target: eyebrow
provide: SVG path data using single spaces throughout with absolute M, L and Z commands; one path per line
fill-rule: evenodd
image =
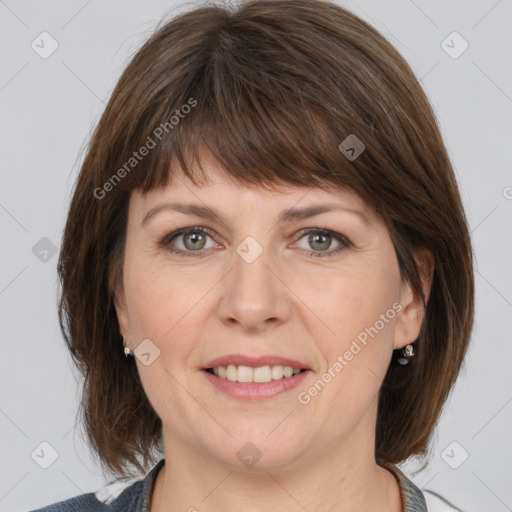
M 306 219 L 323 213 L 332 212 L 345 212 L 353 214 L 359 217 L 367 226 L 374 226 L 366 213 L 361 210 L 355 209 L 336 203 L 329 204 L 318 205 L 301 208 L 292 207 L 285 210 L 278 217 L 278 223 L 289 222 Z M 173 203 L 165 203 L 155 206 L 146 213 L 141 223 L 141 226 L 145 225 L 149 220 L 157 214 L 163 211 L 176 211 L 184 214 L 197 216 L 205 219 L 225 221 L 222 215 L 214 209 L 203 205 L 175 202 Z

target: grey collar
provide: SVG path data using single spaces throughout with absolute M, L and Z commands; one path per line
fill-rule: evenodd
M 403 507 L 403 512 L 428 512 L 424 496 L 421 490 L 409 479 L 405 475 L 397 466 L 389 464 L 384 467 L 391 471 L 398 481 L 400 488 Z M 165 463 L 165 459 L 161 459 L 147 475 L 144 480 L 142 494 L 139 502 L 137 503 L 136 512 L 149 512 L 149 506 L 153 489 L 157 474 Z

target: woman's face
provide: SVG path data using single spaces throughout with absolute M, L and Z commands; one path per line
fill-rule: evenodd
M 123 277 L 123 290 L 117 294 L 116 304 L 121 330 L 136 355 L 136 362 L 146 394 L 164 425 L 164 443 L 192 447 L 211 461 L 268 468 L 314 461 L 341 449 L 345 454 L 372 453 L 379 391 L 393 351 L 416 339 L 421 322 L 419 300 L 401 280 L 396 256 L 385 222 L 356 196 L 348 192 L 295 186 L 281 187 L 278 192 L 236 183 L 211 159 L 204 164 L 212 183 L 197 187 L 180 173 L 168 187 L 151 191 L 145 196 L 135 190 L 130 200 Z M 228 379 L 209 373 L 206 368 L 238 362 L 247 368 L 227 368 Z M 282 365 L 308 370 L 280 378 Z M 229 379 L 264 381 L 260 383 L 234 382 Z M 175 234 L 183 228 L 191 228 L 187 234 Z M 183 205 L 178 210 L 169 206 L 176 203 Z M 228 361 L 211 362 L 227 356 Z M 278 358 L 296 361 L 288 364 Z

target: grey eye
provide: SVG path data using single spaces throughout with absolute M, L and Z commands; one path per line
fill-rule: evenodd
M 206 241 L 206 236 L 208 236 L 203 233 L 197 232 L 193 232 L 182 235 L 182 238 L 184 242 L 185 247 L 190 250 L 194 250 L 203 249 L 205 245 Z
M 332 241 L 332 237 L 327 234 L 318 233 L 314 234 L 309 234 L 308 238 L 308 242 L 314 250 L 325 250 L 329 249 Z

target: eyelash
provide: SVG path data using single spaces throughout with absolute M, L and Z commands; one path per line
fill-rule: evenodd
M 313 251 L 309 253 L 309 256 L 322 258 L 327 257 L 332 257 L 340 253 L 351 245 L 351 244 L 347 238 L 333 231 L 320 228 L 307 228 L 300 231 L 298 240 L 301 240 L 304 236 L 312 233 L 331 236 L 330 237 L 340 243 L 339 247 L 330 251 Z M 194 226 L 178 230 L 165 236 L 159 244 L 169 251 L 169 252 L 183 256 L 200 257 L 204 257 L 204 254 L 201 254 L 201 250 L 195 251 L 184 251 L 180 249 L 173 249 L 170 244 L 172 241 L 182 235 L 197 232 L 203 233 L 211 238 L 213 238 L 209 230 L 198 226 Z M 192 253 L 197 252 L 197 254 Z

